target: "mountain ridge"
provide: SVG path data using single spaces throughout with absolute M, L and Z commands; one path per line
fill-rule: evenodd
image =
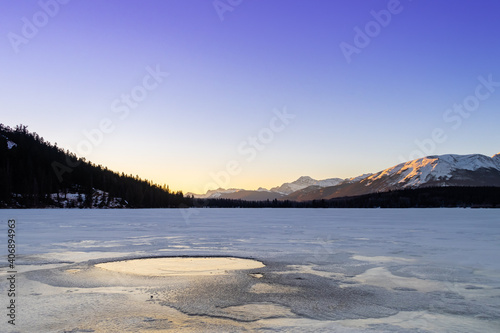
M 263 187 L 260 187 L 256 190 L 250 190 L 233 188 L 227 189 L 219 188 L 215 190 L 209 190 L 204 194 L 197 194 L 189 192 L 185 195 L 201 199 L 208 198 L 243 199 L 241 198 L 246 198 L 245 194 L 254 198 L 249 200 L 258 200 L 258 198 L 263 198 L 260 200 L 277 199 L 285 196 L 299 190 L 304 189 L 310 186 L 315 186 L 324 187 L 333 186 L 339 184 L 345 180 L 340 178 L 331 178 L 320 180 L 316 180 L 309 176 L 302 176 L 292 182 L 283 183 L 282 185 L 274 187 L 269 190 Z
M 354 196 L 380 192 L 427 187 L 460 186 L 491 186 L 500 187 L 500 155 L 496 154 L 492 157 L 480 154 L 459 155 L 455 154 L 447 154 L 443 155 L 433 155 L 398 164 L 358 180 L 349 182 L 344 182 L 336 186 L 313 190 L 309 189 L 297 191 L 285 197 L 285 199 L 301 201 L 323 199 L 329 199 L 348 196 Z
M 301 176 L 297 180 L 274 187 L 269 190 L 261 188 L 255 191 L 240 189 L 227 190 L 221 189 L 209 191 L 206 195 L 194 195 L 199 198 L 214 198 L 256 200 L 261 197 L 263 201 L 269 199 L 303 201 L 307 200 L 328 199 L 345 196 L 351 196 L 411 188 L 417 188 L 427 186 L 500 186 L 500 152 L 490 157 L 480 154 L 470 154 L 464 155 L 454 154 L 432 155 L 398 164 L 373 174 L 369 173 L 350 178 L 330 178 L 322 180 L 316 180 L 308 176 Z M 255 193 L 260 191 L 260 195 Z

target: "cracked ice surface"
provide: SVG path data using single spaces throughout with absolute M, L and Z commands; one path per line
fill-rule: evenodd
M 220 331 L 265 330 L 272 331 L 309 332 L 500 332 L 500 215 L 497 210 L 443 209 L 362 210 L 354 209 L 212 209 L 157 210 L 0 210 L 1 233 L 6 236 L 8 219 L 16 219 L 17 308 L 16 327 L 7 326 L 6 320 L 0 322 L 0 332 L 119 332 Z M 211 276 L 152 276 L 101 269 L 99 263 L 142 258 L 182 256 L 207 257 L 233 257 L 259 260 L 265 267 L 232 271 Z M 6 246 L 3 251 L 1 278 L 6 281 Z M 7 304 L 6 283 L 0 283 L 2 304 Z

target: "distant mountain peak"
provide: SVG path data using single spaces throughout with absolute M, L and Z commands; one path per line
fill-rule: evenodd
M 317 181 L 312 178 L 313 177 L 307 176 L 302 176 L 298 178 L 294 183 L 296 182 L 300 182 L 315 181 Z
M 255 198 L 255 192 L 261 192 L 263 196 L 267 192 L 269 197 L 270 194 L 280 197 L 311 186 L 315 186 L 319 188 L 337 185 L 344 181 L 344 179 L 338 178 L 332 178 L 321 180 L 316 180 L 309 176 L 302 176 L 292 182 L 288 182 L 269 190 L 260 186 L 257 191 L 252 191 L 241 189 L 227 189 L 219 188 L 215 190 L 210 190 L 203 194 L 187 193 L 188 196 L 193 196 L 196 198 L 218 198 L 242 196 L 246 194 Z
M 338 178 L 332 178 L 321 180 L 316 180 L 309 176 L 301 176 L 296 180 L 290 183 L 285 183 L 279 186 L 270 189 L 271 192 L 281 193 L 282 194 L 287 195 L 292 193 L 306 188 L 311 186 L 326 187 L 330 186 L 334 186 L 344 181 L 344 179 Z

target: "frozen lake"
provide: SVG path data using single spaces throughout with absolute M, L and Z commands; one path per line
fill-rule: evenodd
M 198 331 L 384 332 L 500 332 L 500 211 L 463 209 L 197 209 L 182 210 L 152 209 L 148 210 L 0 210 L 2 239 L 7 237 L 7 220 L 16 219 L 16 326 L 8 325 L 5 314 L 0 326 L 0 332 L 139 332 Z M 263 268 L 230 272 L 226 275 L 198 277 L 152 277 L 106 271 L 94 265 L 104 262 L 129 259 L 171 256 L 219 256 L 255 259 L 265 264 Z M 7 244 L 2 242 L 2 266 L 1 303 L 4 310 L 9 303 L 7 295 Z

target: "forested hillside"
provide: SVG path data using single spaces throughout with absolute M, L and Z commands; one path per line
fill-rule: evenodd
M 133 208 L 152 207 L 183 207 L 192 205 L 190 198 L 185 198 L 182 192 L 171 192 L 166 185 L 161 186 L 135 176 L 115 172 L 77 157 L 69 151 L 65 151 L 46 141 L 36 133 L 30 133 L 26 126 L 20 125 L 13 129 L 0 124 L 0 207 L 79 207 L 83 208 L 102 207 L 128 207 Z

